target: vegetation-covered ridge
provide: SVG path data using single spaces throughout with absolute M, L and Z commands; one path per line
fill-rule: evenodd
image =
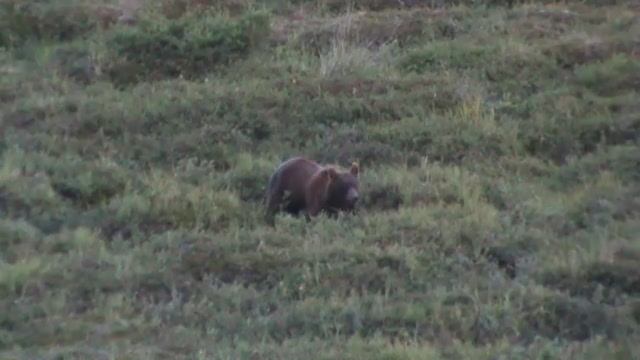
M 134 10 L 139 1 L 49 0 L 30 1 L 2 0 L 0 12 L 0 359 L 640 359 L 640 8 L 635 1 L 550 1 L 242 0 L 158 0 Z M 347 167 L 355 160 L 360 164 L 361 207 L 358 214 L 312 220 L 279 215 L 273 228 L 264 223 L 264 193 L 270 175 L 281 161 L 296 154 Z

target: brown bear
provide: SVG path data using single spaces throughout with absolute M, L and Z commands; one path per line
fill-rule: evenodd
M 267 222 L 273 226 L 275 214 L 280 210 L 297 216 L 304 210 L 306 219 L 318 215 L 321 211 L 333 216 L 340 211 L 354 212 L 359 196 L 359 166 L 354 162 L 348 172 L 340 172 L 331 166 L 322 166 L 314 161 L 301 157 L 294 157 L 282 163 L 271 177 L 269 181 L 266 196 Z

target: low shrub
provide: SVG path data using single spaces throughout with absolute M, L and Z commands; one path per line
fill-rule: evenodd
M 579 82 L 586 87 L 599 94 L 609 96 L 626 91 L 640 88 L 640 61 L 625 55 L 615 55 L 607 60 L 582 66 L 576 69 L 576 75 Z
M 582 297 L 597 303 L 614 304 L 621 301 L 627 296 L 633 296 L 640 293 L 640 273 L 637 260 L 618 260 L 617 263 L 613 263 L 595 262 L 584 266 L 577 274 L 573 274 L 563 269 L 556 269 L 545 272 L 540 277 L 541 282 L 547 286 L 566 291 L 573 296 Z
M 522 336 L 541 336 L 549 338 L 560 338 L 570 340 L 581 341 L 597 335 L 608 337 L 614 337 L 619 323 L 602 305 L 593 304 L 585 300 L 571 298 L 559 295 L 549 295 L 532 301 L 525 306 L 524 322 L 526 326 Z
M 202 14 L 191 14 L 175 19 L 165 19 L 148 16 L 142 19 L 137 27 L 119 28 L 106 42 L 111 50 L 109 72 L 111 79 L 119 83 L 134 83 L 144 79 L 153 80 L 176 77 L 194 78 L 219 66 L 227 64 L 246 55 L 251 48 L 257 45 L 264 36 L 269 33 L 269 19 L 266 13 L 260 12 L 249 13 L 236 20 L 230 20 L 206 12 Z
M 422 73 L 430 71 L 436 71 L 445 68 L 462 69 L 466 69 L 474 67 L 488 60 L 492 55 L 494 49 L 466 43 L 454 40 L 453 42 L 436 42 L 409 52 L 400 58 L 399 65 L 402 70 L 410 72 Z
M 25 2 L 18 0 L 5 0 L 0 5 L 0 27 L 2 31 L 0 35 L 0 46 L 18 46 L 31 39 L 55 41 L 66 41 L 85 34 L 96 28 L 99 22 L 99 12 L 96 11 L 96 7 L 87 1 L 67 0 L 45 0 Z

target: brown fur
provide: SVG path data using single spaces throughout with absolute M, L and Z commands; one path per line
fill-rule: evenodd
M 316 216 L 322 209 L 328 198 L 331 185 L 338 175 L 335 169 L 331 167 L 326 167 L 315 173 L 309 180 L 306 186 L 305 193 L 305 203 L 307 212 L 309 216 Z
M 304 212 L 307 218 L 316 216 L 323 211 L 334 215 L 339 211 L 354 211 L 358 196 L 358 178 L 359 168 L 354 162 L 349 172 L 341 172 L 330 166 L 322 166 L 315 162 L 301 157 L 295 157 L 282 163 L 271 177 L 268 186 L 266 199 L 267 213 L 267 220 L 270 224 L 274 224 L 274 215 L 281 210 L 294 215 Z

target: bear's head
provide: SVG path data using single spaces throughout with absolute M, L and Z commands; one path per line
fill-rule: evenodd
M 332 174 L 332 179 L 329 190 L 329 197 L 328 202 L 330 207 L 342 210 L 354 210 L 359 198 L 359 168 L 358 164 L 354 162 L 348 172 L 337 172 Z

